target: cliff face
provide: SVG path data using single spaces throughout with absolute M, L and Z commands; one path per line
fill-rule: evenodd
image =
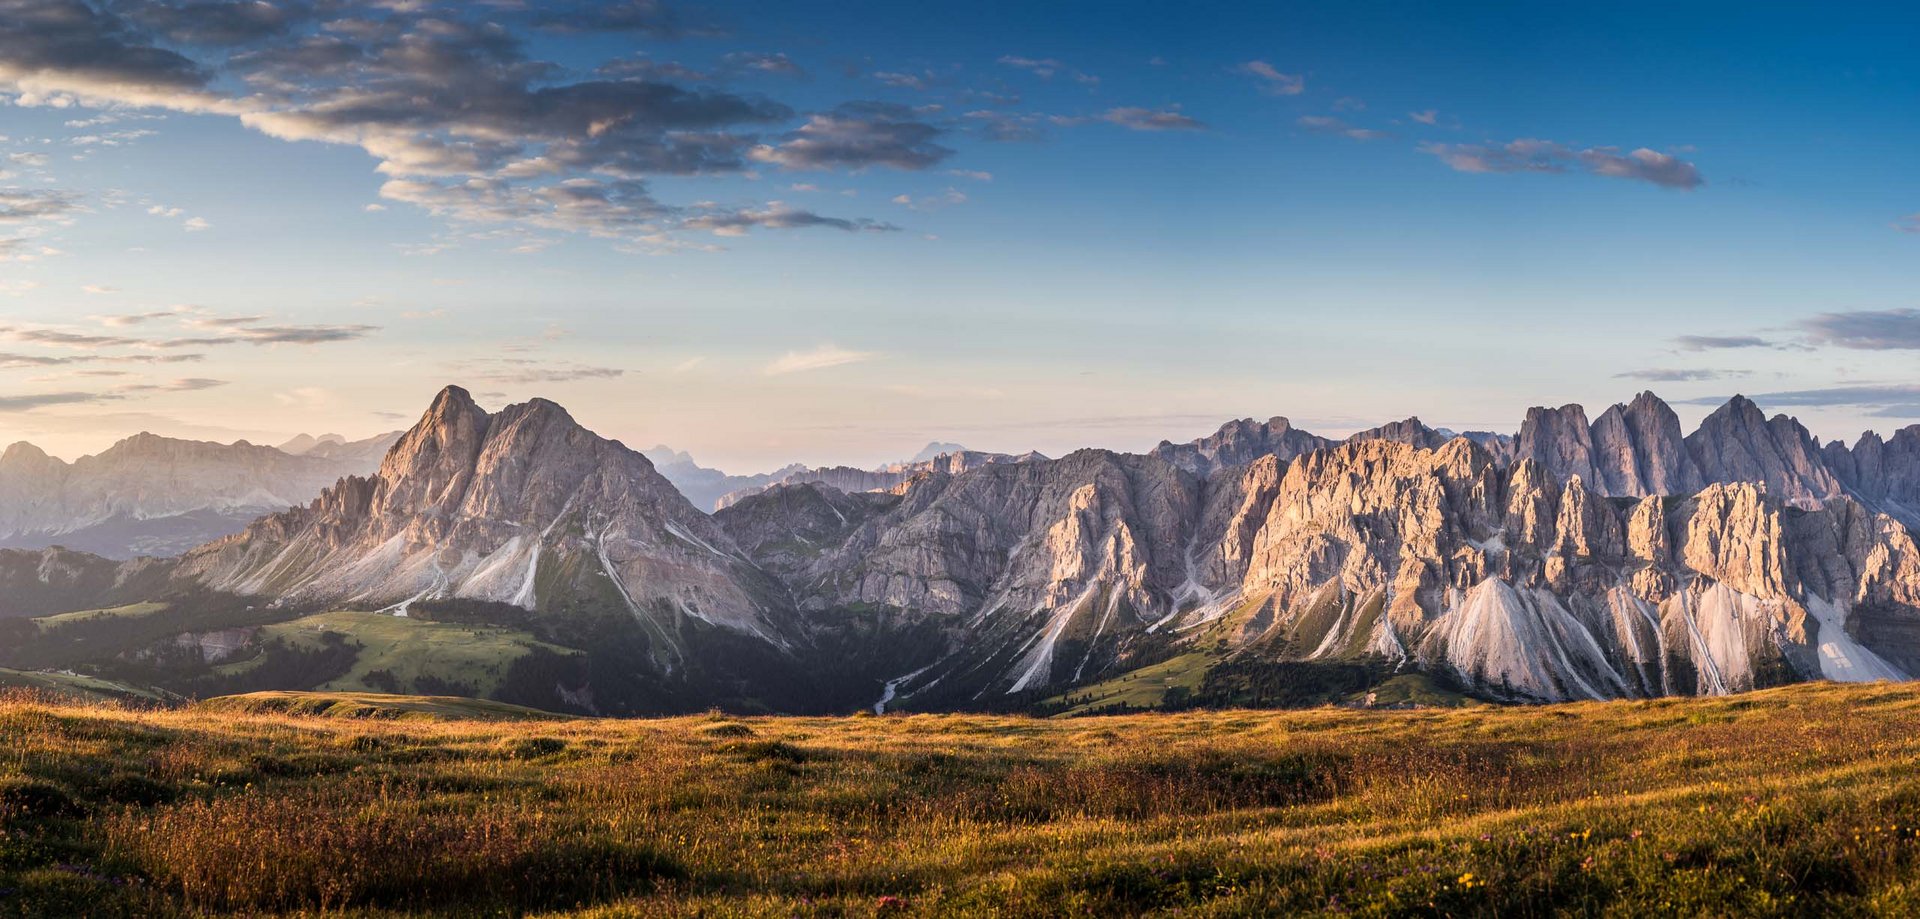
M 1737 396 L 1711 414 L 1685 442 L 1689 454 L 1706 482 L 1755 482 L 1764 485 L 1769 493 L 1797 507 L 1814 508 L 1843 492 L 1840 483 L 1826 463 L 1822 453 L 1809 432 L 1794 419 L 1781 415 L 1768 420 L 1754 402 Z
M 1686 447 L 1677 415 L 1652 393 L 1642 393 L 1629 403 L 1612 405 L 1589 425 L 1584 409 L 1577 405 L 1530 410 L 1514 445 L 1517 458 L 1533 460 L 1561 482 L 1577 475 L 1604 496 L 1638 496 L 1692 493 L 1705 483 L 1696 462 Z
M 947 655 L 899 687 L 901 698 L 939 704 L 1065 687 L 1124 671 L 1135 650 L 1157 643 L 1225 643 L 1233 655 L 1268 660 L 1379 660 L 1442 673 L 1489 697 L 1546 700 L 1736 691 L 1801 678 L 1903 678 L 1914 665 L 1920 616 L 1915 549 L 1904 527 L 1842 495 L 1805 510 L 1754 483 L 1712 484 L 1687 497 L 1607 498 L 1576 473 L 1563 480 L 1547 466 L 1580 454 L 1539 449 L 1508 467 L 1475 443 L 1458 437 L 1433 450 L 1389 439 L 1358 440 L 1284 461 L 1272 455 L 1206 481 L 1162 459 L 1085 451 L 1058 461 L 920 479 L 886 513 L 820 534 L 835 545 L 782 576 L 812 608 L 876 606 L 945 622 L 955 635 Z M 1654 483 L 1686 474 L 1680 462 L 1648 464 L 1644 448 L 1617 460 L 1585 458 L 1594 476 L 1628 473 Z M 1674 447 L 1674 426 L 1639 424 L 1623 409 L 1621 442 Z
M 1899 429 L 1888 440 L 1871 431 L 1863 433 L 1851 450 L 1837 440 L 1821 450 L 1821 456 L 1847 490 L 1881 510 L 1900 519 L 1910 527 L 1920 528 L 1920 423 Z

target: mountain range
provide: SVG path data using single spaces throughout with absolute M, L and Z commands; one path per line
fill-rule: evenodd
M 657 470 L 698 507 L 711 511 L 720 509 L 774 486 L 808 483 L 821 484 L 844 491 L 888 491 L 921 474 L 938 470 L 954 473 L 988 463 L 1045 459 L 1038 453 L 1014 455 L 970 451 L 958 444 L 931 442 L 911 459 L 867 469 L 842 465 L 815 467 L 794 463 L 768 473 L 753 475 L 732 475 L 698 465 L 690 454 L 661 445 L 644 452 Z
M 350 442 L 336 434 L 319 439 L 304 435 L 279 448 L 237 442 L 229 444 L 182 440 L 143 433 L 125 439 L 98 454 L 66 463 L 23 441 L 0 451 L 0 548 L 39 548 L 58 545 L 119 559 L 143 555 L 175 555 L 202 543 L 236 532 L 262 514 L 308 502 L 344 475 L 367 473 L 377 466 L 399 433 Z
M 1336 440 L 1301 431 L 1284 418 L 1233 421 L 1211 436 L 1133 454 L 1087 449 L 1055 459 L 949 450 L 879 470 L 791 470 L 712 496 L 720 508 L 705 514 L 647 456 L 586 430 L 558 405 L 541 399 L 488 412 L 450 386 L 368 473 L 342 477 L 304 506 L 277 511 L 171 559 L 119 561 L 67 550 L 0 552 L 0 667 L 60 667 L 190 695 L 260 688 L 353 688 L 476 695 L 564 710 L 624 714 L 721 708 L 804 713 L 878 709 L 1080 711 L 1201 704 L 1436 704 L 1471 698 L 1516 702 L 1726 693 L 1809 679 L 1905 679 L 1920 672 L 1919 427 L 1820 445 L 1799 423 L 1735 396 L 1686 434 L 1672 408 L 1648 392 L 1590 418 L 1580 405 L 1530 410 L 1516 434 L 1452 433 L 1409 419 Z

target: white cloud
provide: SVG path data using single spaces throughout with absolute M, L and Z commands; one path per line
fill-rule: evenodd
M 1257 80 L 1262 92 L 1272 95 L 1294 96 L 1304 93 L 1306 87 L 1305 78 L 1300 75 L 1281 72 L 1271 64 L 1261 59 L 1243 63 L 1234 70 L 1238 73 L 1253 77 Z
M 1643 181 L 1667 188 L 1691 190 L 1706 183 L 1695 165 L 1670 154 L 1642 147 L 1623 154 L 1618 147 L 1593 147 L 1578 149 L 1553 141 L 1530 138 L 1522 138 L 1503 144 L 1422 144 L 1418 150 L 1434 156 L 1454 171 L 1473 173 L 1514 173 L 1527 172 L 1550 173 L 1585 172 L 1590 174 Z
M 824 344 L 809 351 L 787 353 L 764 368 L 763 373 L 770 376 L 820 370 L 870 360 L 880 356 L 875 352 L 855 351 L 841 348 L 831 344 Z

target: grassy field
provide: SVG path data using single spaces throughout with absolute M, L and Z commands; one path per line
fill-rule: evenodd
M 116 682 L 83 675 L 56 672 L 26 671 L 0 668 L 0 689 L 21 689 L 38 691 L 57 696 L 70 697 L 86 701 L 126 701 L 144 703 L 159 703 L 165 700 L 159 695 L 152 691 Z
M 350 670 L 319 688 L 323 691 L 364 692 L 415 686 L 423 678 L 458 687 L 476 695 L 492 695 L 516 661 L 538 648 L 565 657 L 579 652 L 543 643 L 523 632 L 502 628 L 422 621 L 384 613 L 340 611 L 320 614 L 262 628 L 262 639 L 279 639 L 294 647 L 318 648 L 326 635 L 343 636 L 359 648 Z
M 167 610 L 169 604 L 153 602 L 144 602 L 120 607 L 78 611 L 42 617 L 35 621 L 44 627 L 56 627 L 78 622 L 98 620 L 125 619 L 137 619 Z
M 0 701 L 0 915 L 760 915 L 764 916 L 997 915 L 1920 915 L 1920 687 L 1807 685 L 1724 699 L 1404 711 L 1219 711 L 1042 720 L 991 716 L 479 720 L 458 701 L 263 695 L 174 710 L 143 710 L 12 696 Z

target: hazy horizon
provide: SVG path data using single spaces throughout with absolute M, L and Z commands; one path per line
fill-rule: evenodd
M 0 312 L 0 442 L 27 440 L 68 459 L 135 433 L 275 443 L 299 432 L 365 436 L 410 425 L 438 386 L 459 381 L 490 407 L 541 395 L 638 450 L 662 443 L 732 473 L 798 463 L 874 466 L 938 439 L 996 451 L 1144 448 L 1207 434 L 1228 418 L 1281 416 L 1330 437 L 1416 414 L 1434 426 L 1513 432 L 1531 404 L 1605 406 L 1652 387 L 1691 425 L 1733 391 L 1802 420 L 1825 441 L 1920 421 L 1919 185 L 1912 168 L 1920 69 L 1908 47 L 1920 10 L 1809 15 L 1715 4 L 1566 10 L 1518 4 L 1443 11 L 1378 4 L 1174 10 L 1147 4 L 771 7 L 743 4 L 401 5 L 345 0 L 263 7 L 7 0 L 0 35 Z
M 644 434 L 629 436 L 596 426 L 590 418 L 568 409 L 585 427 L 639 452 L 663 448 L 690 455 L 698 465 L 736 475 L 764 473 L 793 464 L 816 467 L 843 466 L 871 468 L 911 459 L 914 454 L 933 443 L 957 443 L 969 450 L 1018 455 L 1032 450 L 1054 458 L 1085 447 L 1143 454 L 1164 440 L 1182 444 L 1214 434 L 1222 425 L 1241 419 L 1261 421 L 1286 416 L 1295 427 L 1317 435 L 1336 439 L 1413 416 L 1433 428 L 1462 432 L 1489 432 L 1505 435 L 1517 435 L 1528 408 L 1566 405 L 1535 403 L 1520 408 L 1510 423 L 1449 423 L 1415 415 L 1348 423 L 1344 426 L 1314 426 L 1300 416 L 1283 413 L 1198 416 L 1184 423 L 1174 422 L 1178 432 L 1144 440 L 1128 437 L 1074 443 L 1061 434 L 1035 436 L 1059 441 L 1052 449 L 1028 443 L 966 440 L 955 437 L 928 436 L 902 441 L 894 452 L 849 458 L 838 454 L 804 455 L 762 461 L 760 465 L 728 465 L 682 445 L 646 440 Z M 42 443 L 26 441 L 67 462 L 98 453 L 138 433 L 226 443 L 243 440 L 256 445 L 278 446 L 302 435 L 317 437 L 336 434 L 352 442 L 408 429 L 417 418 L 394 427 L 354 432 L 315 429 L 286 432 L 257 432 L 255 436 L 238 435 L 228 439 L 142 430 L 115 436 L 96 447 L 61 454 Z M 1712 411 L 1739 393 L 1671 405 L 1689 433 Z M 1608 406 L 1627 402 L 1642 391 L 1661 393 L 1647 388 L 1601 403 L 1579 403 L 1595 418 Z M 1851 447 L 1861 432 L 1845 436 L 1809 429 L 1819 443 L 1838 440 Z M 476 398 L 476 402 L 489 412 L 496 412 L 512 403 Z M 1887 437 L 1899 428 L 1885 424 L 1865 429 Z M 1783 414 L 1799 418 L 1791 411 L 1776 412 L 1761 404 L 1768 415 Z M 432 395 L 428 394 L 421 401 L 423 413 Z

